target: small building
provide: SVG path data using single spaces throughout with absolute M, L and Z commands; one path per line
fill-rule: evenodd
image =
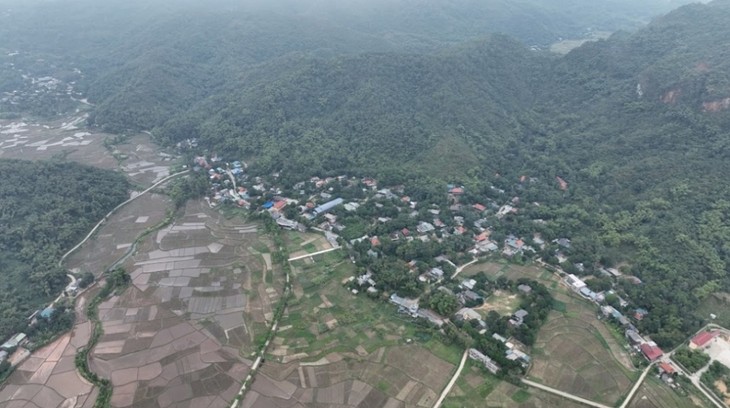
M 420 222 L 418 226 L 417 227 L 417 231 L 421 234 L 423 234 L 431 232 L 435 230 L 435 227 L 431 224 L 427 222 Z
M 460 294 L 464 301 L 467 302 L 472 302 L 481 303 L 483 300 L 482 296 L 473 291 L 469 290 L 466 290 Z
M 633 330 L 626 330 L 625 335 L 626 337 L 632 345 L 638 345 L 644 343 L 644 339 L 639 335 L 639 333 Z
M 443 318 L 436 313 L 428 309 L 419 309 L 416 316 L 426 319 L 430 322 L 438 327 L 442 327 L 445 322 L 444 318 Z
M 25 341 L 27 337 L 26 334 L 22 333 L 18 333 L 12 337 L 7 341 L 1 345 L 0 344 L 0 349 L 5 350 L 7 350 L 6 351 L 11 349 L 16 348 L 21 345 Z
M 653 343 L 644 343 L 640 346 L 640 350 L 649 361 L 652 362 L 658 359 L 663 355 L 663 351 L 657 346 Z
M 501 368 L 490 358 L 483 354 L 479 351 L 471 347 L 468 352 L 468 356 L 472 359 L 480 362 L 484 364 L 485 368 L 491 372 L 492 374 L 496 374 Z
M 529 314 L 526 310 L 522 309 L 520 309 L 513 314 L 509 321 L 509 323 L 513 325 L 514 326 L 519 326 L 523 324 L 524 322 L 524 318 Z
M 473 279 L 466 279 L 461 282 L 460 286 L 465 289 L 469 290 L 473 290 L 477 282 Z
M 460 318 L 465 321 L 476 320 L 481 320 L 481 316 L 479 313 L 474 310 L 470 308 L 463 308 L 458 311 L 454 314 L 459 318 Z
M 319 215 L 327 212 L 331 210 L 337 206 L 341 204 L 345 201 L 341 198 L 336 198 L 317 207 L 312 212 L 315 217 Z
M 46 319 L 50 319 L 53 314 L 53 313 L 55 310 L 52 306 L 48 306 L 40 312 L 39 316 Z
M 499 341 L 506 344 L 507 340 L 506 338 L 502 336 L 497 333 L 493 333 L 492 336 L 492 338 Z
M 583 281 L 579 278 L 573 274 L 569 274 L 565 279 L 566 282 L 573 290 L 578 291 L 583 288 L 587 286 L 584 281 Z
M 649 313 L 646 309 L 640 308 L 638 308 L 635 310 L 634 317 L 637 321 L 641 321 Z
M 709 342 L 719 334 L 719 332 L 703 331 L 695 336 L 691 339 L 689 345 L 690 349 L 696 349 L 705 347 Z
M 419 309 L 418 299 L 403 298 L 394 293 L 390 298 L 390 302 L 398 306 L 400 311 L 411 315 L 415 317 Z
M 433 268 L 428 272 L 428 276 L 433 279 L 437 280 L 442 279 L 444 275 L 444 271 L 440 268 Z
M 532 289 L 529 285 L 522 284 L 517 286 L 518 291 L 519 291 L 527 295 L 531 293 Z
M 660 372 L 660 374 L 664 374 L 671 375 L 675 374 L 676 372 L 675 368 L 669 363 L 667 362 L 661 362 L 658 364 L 658 368 Z

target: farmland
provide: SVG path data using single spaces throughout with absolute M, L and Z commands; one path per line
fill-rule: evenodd
M 93 297 L 95 291 L 91 290 L 79 297 L 76 302 L 76 323 L 71 332 L 60 336 L 57 340 L 38 350 L 21 364 L 17 368 L 0 391 L 0 400 L 17 404 L 2 406 L 33 407 L 80 407 L 84 408 L 93 407 L 98 393 L 97 389 L 77 373 L 74 359 L 78 349 L 86 345 L 89 339 L 92 327 L 85 314 L 85 308 L 87 301 Z
M 595 309 L 583 301 L 557 292 L 555 296 L 566 312 L 553 311 L 539 334 L 533 350 L 533 363 L 527 377 L 544 384 L 594 401 L 612 405 L 628 391 L 635 377 L 630 361 L 626 353 L 604 324 L 596 319 Z
M 631 408 L 665 408 L 704 407 L 710 405 L 709 401 L 705 402 L 694 386 L 687 382 L 684 388 L 685 392 L 690 392 L 689 396 L 684 396 L 679 394 L 660 380 L 654 375 L 649 375 L 636 393 L 629 406 Z
M 461 354 L 459 349 L 443 345 L 430 330 L 417 328 L 409 319 L 397 314 L 394 307 L 382 301 L 350 293 L 341 282 L 354 274 L 354 266 L 340 250 L 315 257 L 292 262 L 293 296 L 285 315 L 280 322 L 281 328 L 268 351 L 267 359 L 243 402 L 243 407 L 265 407 L 296 403 L 318 406 L 330 404 L 355 407 L 398 407 L 405 403 L 410 406 L 431 406 L 455 369 Z M 291 233 L 287 244 L 299 247 L 306 239 L 291 240 Z
M 256 322 L 265 328 L 272 304 L 280 294 L 273 286 L 264 283 L 264 274 L 274 275 L 276 271 L 266 269 L 262 256 L 249 252 L 248 247 L 267 243 L 260 241 L 256 225 L 245 223 L 239 219 L 227 219 L 210 210 L 204 202 L 190 202 L 174 223 L 148 236 L 140 245 L 136 254 L 124 264 L 132 277 L 132 284 L 121 296 L 114 296 L 99 305 L 99 315 L 105 332 L 92 352 L 90 368 L 104 378 L 110 378 L 113 386 L 112 406 L 164 406 L 186 404 L 193 406 L 226 406 L 232 400 L 249 369 L 250 362 L 238 356 L 241 352 L 251 348 L 256 334 L 253 327 Z
M 557 407 L 576 408 L 584 406 L 536 389 L 524 389 L 502 381 L 478 368 L 476 363 L 470 360 L 464 369 L 456 384 L 443 404 L 444 408 L 458 408 L 507 407 L 511 408 L 544 407 Z

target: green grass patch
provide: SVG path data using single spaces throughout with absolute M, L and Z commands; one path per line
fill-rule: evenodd
M 553 304 L 552 306 L 555 311 L 565 314 L 567 312 L 566 303 L 561 301 L 555 300 L 553 300 Z
M 309 243 L 305 245 L 304 244 L 303 249 L 309 253 L 312 253 L 317 252 L 317 248 L 313 243 Z
M 519 403 L 523 403 L 527 401 L 531 396 L 532 395 L 528 392 L 524 390 L 518 390 L 518 391 L 513 394 L 512 393 L 511 399 L 516 402 Z

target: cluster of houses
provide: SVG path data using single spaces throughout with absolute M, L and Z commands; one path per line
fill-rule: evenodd
M 612 291 L 602 292 L 597 293 L 589 289 L 584 281 L 573 274 L 567 274 L 564 279 L 565 283 L 574 291 L 583 297 L 595 303 L 599 306 L 603 317 L 613 319 L 624 329 L 625 336 L 634 350 L 641 353 L 648 361 L 653 362 L 662 357 L 664 353 L 653 341 L 644 339 L 629 318 L 611 305 L 604 304 L 606 295 L 612 295 L 616 296 L 621 307 L 626 307 L 630 304 Z M 649 313 L 644 308 L 637 308 L 633 314 L 633 318 L 640 321 Z

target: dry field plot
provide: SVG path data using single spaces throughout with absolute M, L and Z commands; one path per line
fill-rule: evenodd
M 633 381 L 630 362 L 625 353 L 603 324 L 595 318 L 595 311 L 581 301 L 564 298 L 566 305 L 566 313 L 551 312 L 547 322 L 540 331 L 533 349 L 533 363 L 527 377 L 547 385 L 595 401 L 612 405 L 627 392 Z
M 629 405 L 630 408 L 678 408 L 701 407 L 706 407 L 709 402 L 706 404 L 695 395 L 685 396 L 680 395 L 660 380 L 654 375 L 649 375 L 639 389 Z M 687 391 L 695 393 L 694 387 L 686 388 Z
M 128 204 L 113 215 L 84 246 L 70 256 L 65 264 L 70 270 L 82 270 L 89 271 L 97 275 L 101 273 L 128 252 L 133 243 L 147 228 L 151 228 L 157 225 L 165 219 L 167 208 L 171 205 L 168 197 L 156 194 L 147 194 Z
M 243 402 L 243 407 L 307 406 L 312 407 L 399 407 L 410 406 L 431 407 L 451 376 L 460 357 L 460 350 L 447 348 L 434 339 L 419 338 L 416 334 L 417 328 L 407 319 L 395 313 L 395 308 L 383 302 L 351 294 L 342 284 L 342 280 L 353 275 L 353 265 L 343 253 L 337 251 L 315 257 L 314 261 L 304 260 L 293 262 L 292 269 L 294 295 L 280 324 L 281 329 L 269 349 L 266 361 Z M 300 240 L 292 245 L 299 245 L 307 240 Z M 406 339 L 413 339 L 412 344 L 407 344 Z
M 490 311 L 494 311 L 500 314 L 509 316 L 515 311 L 516 311 L 521 299 L 515 294 L 507 291 L 496 290 L 492 295 L 487 298 L 482 306 L 475 308 L 481 315 L 486 316 Z
M 469 361 L 443 405 L 444 408 L 549 408 L 557 407 L 566 408 L 578 408 L 584 406 L 556 396 L 531 388 L 525 389 L 514 386 L 480 370 L 475 363 Z
M 252 343 L 254 335 L 250 328 L 254 321 L 264 323 L 273 303 L 281 296 L 278 290 L 264 284 L 262 276 L 264 268 L 261 256 L 249 253 L 247 249 L 254 242 L 258 242 L 257 226 L 237 220 L 227 220 L 209 209 L 204 202 L 190 202 L 185 210 L 185 214 L 169 226 L 148 237 L 140 246 L 136 255 L 124 264 L 132 279 L 132 285 L 123 295 L 111 298 L 99 306 L 99 314 L 105 332 L 93 352 L 90 367 L 103 377 L 110 378 L 114 387 L 112 405 L 117 407 L 228 406 L 238 390 L 252 363 L 239 357 L 241 348 Z
M 78 348 L 86 345 L 89 339 L 91 331 L 91 325 L 86 318 L 84 311 L 87 299 L 92 298 L 96 291 L 91 290 L 77 299 L 76 310 L 77 322 L 71 332 L 65 334 L 52 343 L 40 349 L 21 364 L 17 368 L 0 391 L 0 407 L 27 408 L 89 408 L 94 406 L 98 390 L 77 373 L 75 365 L 75 356 Z
M 113 139 L 114 135 L 84 129 L 86 116 L 82 115 L 68 118 L 64 120 L 40 124 L 18 120 L 14 121 L 0 120 L 0 158 L 14 158 L 32 160 L 45 160 L 57 157 L 63 157 L 68 160 L 100 168 L 115 169 L 119 167 L 119 158 L 123 161 L 121 168 L 132 180 L 142 185 L 148 186 L 170 174 L 170 166 L 175 159 L 173 156 L 159 153 L 159 147 L 153 144 L 149 135 L 141 134 L 131 137 L 126 142 L 114 147 L 113 153 L 104 146 L 104 141 Z

